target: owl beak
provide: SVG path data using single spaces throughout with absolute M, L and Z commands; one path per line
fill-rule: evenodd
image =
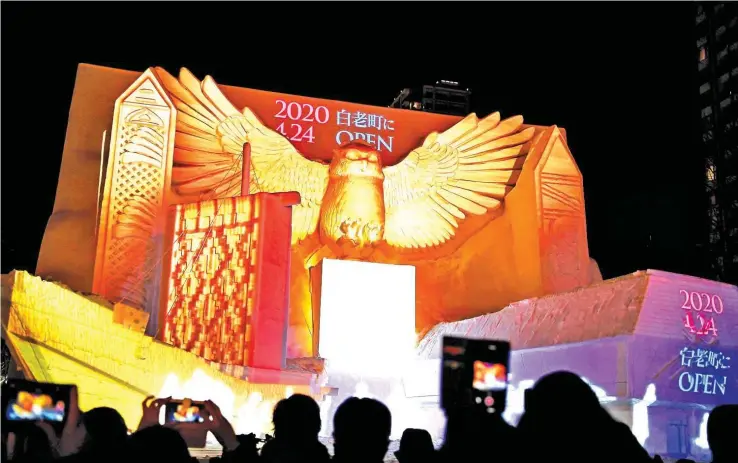
M 361 160 L 361 168 L 364 172 L 365 171 L 369 168 L 368 167 L 369 164 L 367 160 L 363 160 L 362 162 Z

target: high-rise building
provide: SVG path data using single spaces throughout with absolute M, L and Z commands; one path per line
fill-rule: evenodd
M 696 49 L 698 78 L 699 108 L 701 115 L 701 148 L 705 159 L 707 202 L 709 229 L 707 240 L 712 276 L 716 279 L 734 284 L 738 282 L 738 87 L 738 3 L 696 3 Z
M 395 107 L 444 114 L 465 116 L 471 112 L 471 91 L 467 88 L 462 88 L 458 82 L 444 80 L 440 80 L 433 85 L 425 85 L 420 89 L 415 89 L 407 88 L 403 89 L 390 106 Z

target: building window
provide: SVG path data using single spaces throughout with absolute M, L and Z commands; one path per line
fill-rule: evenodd
M 709 82 L 700 86 L 699 92 L 701 95 L 707 92 L 711 89 L 711 86 Z
M 712 108 L 711 106 L 707 106 L 701 110 L 701 114 L 702 118 L 705 118 L 710 116 L 711 114 L 712 116 Z
M 711 183 L 715 181 L 715 170 L 714 166 L 708 166 L 708 167 L 706 171 L 706 178 L 708 183 Z
M 703 62 L 706 60 L 707 56 L 706 48 L 702 47 L 699 52 L 699 62 Z
M 720 102 L 720 108 L 723 109 L 724 109 L 729 106 L 732 102 L 732 98 L 731 97 L 727 97 L 729 98 L 726 98 Z
M 701 12 L 696 18 L 696 25 L 698 25 L 705 20 L 706 16 L 707 15 L 703 12 Z
M 707 37 L 703 37 L 697 40 L 697 48 L 700 48 L 704 46 L 707 42 Z
M 719 210 L 720 209 L 716 206 L 711 208 L 708 213 L 709 217 L 713 222 L 717 221 L 720 215 Z M 714 232 L 714 234 L 715 234 L 718 241 L 720 237 L 719 230 Z
M 726 27 L 724 24 L 723 26 L 719 27 L 715 32 L 715 38 L 718 39 L 725 33 L 727 28 Z
M 728 52 L 728 47 L 725 47 L 723 50 L 718 53 L 717 58 L 718 63 L 719 63 L 727 56 Z

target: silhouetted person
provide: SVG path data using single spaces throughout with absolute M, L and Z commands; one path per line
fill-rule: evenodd
M 189 454 L 188 448 L 186 442 L 177 430 L 167 428 L 160 425 L 155 425 L 138 431 L 130 436 L 127 443 L 127 456 L 132 463 L 191 463 L 192 459 Z
M 321 426 L 320 410 L 318 405 L 310 396 L 295 394 L 286 399 L 281 400 L 276 406 L 273 412 L 274 438 L 264 444 L 261 453 L 262 461 L 273 463 L 289 463 L 302 461 L 320 463 L 329 461 L 330 457 L 326 447 L 317 439 Z
M 569 462 L 631 462 L 652 461 L 649 455 L 640 445 L 627 426 L 614 420 L 602 406 L 591 387 L 576 374 L 568 372 L 557 372 L 548 375 L 539 380 L 526 396 L 525 412 L 518 425 L 521 440 L 522 460 L 531 461 L 565 460 Z
M 399 463 L 428 463 L 434 461 L 435 451 L 431 436 L 426 430 L 409 428 L 404 430 L 400 443 L 400 449 L 394 453 Z
M 723 405 L 717 407 L 710 413 L 707 424 L 707 437 L 708 443 L 712 452 L 712 463 L 719 463 L 738 462 L 738 405 Z
M 24 463 L 49 462 L 54 459 L 53 449 L 45 432 L 37 426 L 27 426 L 22 432 L 14 433 L 14 438 L 12 444 L 12 448 L 7 449 L 8 456 L 12 456 L 9 461 Z
M 86 432 L 86 436 L 78 457 L 85 460 L 94 461 L 113 460 L 118 461 L 122 460 L 122 454 L 125 448 L 127 437 L 127 427 L 123 418 L 116 410 L 106 407 L 99 407 L 82 414 L 82 422 Z
M 339 463 L 382 463 L 387 453 L 391 428 L 391 414 L 388 408 L 380 402 L 373 399 L 365 398 L 361 399 L 353 397 L 343 402 L 338 408 L 334 416 L 334 462 Z
M 445 410 L 447 419 L 444 443 L 438 454 L 438 461 L 450 463 L 455 462 L 478 461 L 483 454 L 483 461 L 500 462 L 512 461 L 511 458 L 519 453 L 518 436 L 518 431 L 503 420 L 500 413 L 489 414 L 485 409 L 470 405 L 453 410 Z

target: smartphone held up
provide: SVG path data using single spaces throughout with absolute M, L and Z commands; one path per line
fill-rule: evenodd
M 204 402 L 193 401 L 190 399 L 176 400 L 168 399 L 163 408 L 164 414 L 163 425 L 175 427 L 190 448 L 200 448 L 205 447 L 208 430 L 208 424 L 210 417 Z
M 165 406 L 165 424 L 178 423 L 193 423 L 198 424 L 205 423 L 208 415 L 203 402 L 196 402 L 189 399 L 179 400 L 170 400 Z
M 509 368 L 510 344 L 505 341 L 482 340 L 446 336 L 443 340 L 441 390 L 441 405 L 446 411 L 464 408 L 478 409 L 489 414 L 501 413 L 505 410 L 506 404 Z
M 42 421 L 47 422 L 57 429 L 63 428 L 68 416 L 71 388 L 74 386 L 45 383 L 40 383 L 23 380 L 9 380 L 2 388 L 2 422 L 3 428 L 13 431 L 27 425 Z

